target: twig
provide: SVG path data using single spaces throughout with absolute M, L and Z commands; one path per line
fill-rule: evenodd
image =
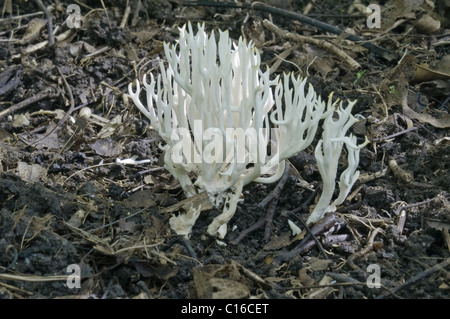
M 60 119 L 55 127 L 47 134 L 42 138 L 38 140 L 31 143 L 35 145 L 39 142 L 43 140 L 48 137 L 48 136 L 54 132 L 59 132 L 63 125 L 73 111 L 75 106 L 73 95 L 71 89 L 62 72 L 60 68 L 58 66 L 57 68 L 59 73 L 63 80 L 66 89 L 68 94 L 69 94 L 70 103 L 70 107 L 69 109 L 64 116 Z M 61 149 L 61 153 L 62 151 L 64 149 Z
M 427 204 L 433 201 L 436 198 L 432 198 L 424 201 L 414 203 L 400 206 L 396 209 L 394 213 L 398 216 L 401 210 L 402 210 L 419 206 Z
M 16 264 L 18 258 L 18 254 L 17 250 L 14 245 L 10 245 L 6 248 L 5 255 L 7 255 L 9 250 L 11 250 L 13 254 L 12 260 L 11 261 L 7 267 L 0 270 L 0 273 L 3 273 L 13 268 Z
M 269 202 L 275 198 L 279 197 L 289 175 L 290 167 L 290 163 L 286 162 L 285 170 L 283 174 L 275 188 L 270 192 L 268 196 L 261 201 L 258 205 L 258 207 L 262 208 L 268 205 Z
M 295 257 L 311 247 L 311 242 L 314 243 L 314 240 L 310 240 L 310 236 L 313 236 L 313 238 L 317 235 L 329 229 L 334 226 L 336 221 L 335 214 L 328 214 L 313 226 L 308 234 L 308 236 L 303 239 L 295 248 L 290 251 L 281 254 L 277 258 L 280 262 L 294 259 Z
M 45 40 L 45 41 L 30 46 L 24 49 L 22 52 L 12 56 L 12 59 L 19 59 L 24 55 L 30 54 L 34 52 L 44 48 L 45 47 L 49 44 L 49 40 Z M 72 35 L 74 31 L 73 30 L 75 29 L 69 29 L 63 33 L 56 36 L 56 41 L 57 43 L 65 40 L 70 36 Z
M 254 231 L 260 228 L 265 224 L 270 223 L 273 218 L 274 212 L 278 201 L 275 201 L 270 207 L 268 212 L 265 217 L 260 218 L 258 221 L 248 228 L 242 231 L 234 240 L 229 243 L 233 245 L 236 245 L 244 238 L 249 234 Z M 285 171 L 284 172 L 276 187 L 257 205 L 257 209 L 261 209 L 267 206 L 274 198 L 278 198 L 284 186 L 289 175 L 290 165 L 289 163 L 286 163 Z M 264 237 L 266 240 L 268 230 L 266 228 L 266 232 Z
M 240 8 L 246 8 L 271 13 L 300 21 L 307 24 L 312 25 L 328 32 L 339 35 L 345 32 L 339 28 L 301 14 L 278 8 L 259 2 L 248 3 L 240 2 L 224 2 L 202 1 L 183 1 L 181 5 L 188 6 L 212 6 L 217 7 Z M 361 42 L 361 45 L 369 50 L 376 55 L 382 57 L 388 61 L 392 61 L 398 59 L 398 55 L 397 53 L 375 45 L 355 35 L 347 34 L 346 39 L 356 42 Z
M 267 242 L 270 240 L 272 228 L 272 223 L 278 203 L 278 199 L 277 198 L 271 202 L 265 219 L 265 224 L 264 241 Z
M 344 60 L 348 64 L 352 70 L 356 70 L 361 68 L 361 65 L 342 50 L 327 41 L 315 39 L 311 37 L 302 36 L 298 34 L 286 31 L 279 28 L 271 22 L 266 19 L 262 21 L 264 26 L 265 27 L 272 32 L 285 39 L 298 42 L 305 42 L 313 44 L 330 52 L 338 56 Z
M 44 91 L 37 94 L 12 106 L 7 109 L 0 112 L 0 119 L 7 115 L 8 115 L 28 106 L 45 98 L 53 96 L 54 94 L 53 90 L 50 88 L 48 88 L 44 90 Z
M 437 271 L 441 270 L 450 265 L 450 257 L 449 257 L 442 262 L 438 264 L 437 264 L 430 268 L 407 280 L 407 281 L 400 285 L 390 290 L 394 293 L 395 293 L 400 290 L 405 288 L 410 285 L 418 281 L 427 277 L 433 273 Z M 385 298 L 388 294 L 384 293 L 376 297 L 376 299 L 381 299 Z
M 310 237 L 312 238 L 314 242 L 319 248 L 323 255 L 325 259 L 329 259 L 319 240 L 318 239 L 308 226 L 302 219 L 295 215 L 295 216 L 300 223 L 301 223 L 303 227 L 307 232 L 309 236 Z
M 4 18 L 0 19 L 0 23 L 9 22 L 7 21 L 15 20 L 19 20 L 27 18 L 29 18 L 37 16 L 44 15 L 45 13 L 41 11 L 37 12 L 26 14 L 14 16 L 6 18 Z
M 438 108 L 438 109 L 443 110 L 445 106 L 450 100 L 450 96 L 448 96 L 442 103 Z
M 127 0 L 126 6 L 123 17 L 122 18 L 121 22 L 119 26 L 119 28 L 123 29 L 126 25 L 131 11 L 131 8 L 129 4 L 129 0 Z
M 249 234 L 263 226 L 265 222 L 265 218 L 260 218 L 258 221 L 251 226 L 241 232 L 234 240 L 230 242 L 231 245 L 235 245 L 239 244 L 239 242 Z
M 370 139 L 368 140 L 372 143 L 376 143 L 391 139 L 407 133 L 418 129 L 417 127 L 411 127 L 411 128 L 403 130 L 399 132 L 395 133 L 391 135 L 380 138 Z
M 366 247 L 359 251 L 354 253 L 348 257 L 347 262 L 351 268 L 355 270 L 360 268 L 354 263 L 354 260 L 363 256 L 369 252 L 373 249 L 373 246 L 374 240 L 377 234 L 383 231 L 379 228 L 375 228 L 371 233 L 367 241 Z
M 14 280 L 18 281 L 35 282 L 40 282 L 59 281 L 65 281 L 70 277 L 67 275 L 52 275 L 48 276 L 26 275 L 4 274 L 0 274 L 0 279 L 3 280 Z
M 53 46 L 55 43 L 54 35 L 53 33 L 53 29 L 52 16 L 44 5 L 41 0 L 35 0 L 36 3 L 45 14 L 47 21 L 48 30 L 49 36 L 49 46 Z

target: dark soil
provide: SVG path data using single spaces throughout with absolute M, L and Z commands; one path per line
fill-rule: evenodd
M 362 66 L 353 70 L 342 58 L 310 43 L 302 43 L 285 54 L 295 43 L 275 36 L 261 24 L 270 14 L 256 10 L 195 6 L 186 8 L 178 1 L 155 0 L 129 1 L 130 13 L 124 22 L 127 0 L 107 1 L 79 1 L 82 17 L 81 28 L 68 29 L 66 8 L 74 1 L 43 1 L 49 8 L 56 37 L 54 46 L 31 47 L 50 39 L 44 14 L 34 1 L 3 1 L 0 32 L 0 298 L 249 298 L 448 298 L 450 294 L 450 178 L 449 101 L 450 89 L 449 44 L 450 34 L 447 1 L 435 1 L 436 8 L 404 6 L 402 1 L 383 1 L 382 26 L 378 29 L 366 28 L 366 14 L 329 0 L 312 8 L 309 15 L 366 39 L 397 54 L 396 58 L 389 61 L 356 44 L 307 24 L 277 15 L 271 15 L 273 23 L 284 30 L 333 43 Z M 128 84 L 149 71 L 156 72 L 157 60 L 165 58 L 161 43 L 176 41 L 178 28 L 188 21 L 204 22 L 207 30 L 228 29 L 235 40 L 242 34 L 257 44 L 267 64 L 281 63 L 274 74 L 291 71 L 307 75 L 318 93 L 326 98 L 330 92 L 343 99 L 359 99 L 354 111 L 364 118 L 352 130 L 362 142 L 365 136 L 374 141 L 361 151 L 360 167 L 361 175 L 348 200 L 334 213 L 311 228 L 315 235 L 291 236 L 288 219 L 305 229 L 303 225 L 320 191 L 320 176 L 315 165 L 312 147 L 290 160 L 292 167 L 280 193 L 263 208 L 260 204 L 278 186 L 253 183 L 244 188 L 244 198 L 229 226 L 229 232 L 222 242 L 206 235 L 207 224 L 220 212 L 213 210 L 203 212 L 188 240 L 175 235 L 169 228 L 170 208 L 185 198 L 178 184 L 163 167 L 159 137 L 127 96 Z M 307 3 L 302 1 L 276 2 L 292 12 L 304 12 Z M 417 23 L 427 13 L 441 21 L 439 29 L 430 31 L 433 23 Z M 133 157 L 151 160 L 148 164 L 126 165 L 115 161 Z M 81 287 L 75 287 L 77 270 L 69 267 L 74 264 L 80 267 Z M 79 112 L 89 107 L 94 116 L 85 118 Z M 418 63 L 431 73 L 417 76 Z M 260 227 L 253 231 L 246 231 L 261 220 Z M 57 37 L 70 30 L 63 40 Z

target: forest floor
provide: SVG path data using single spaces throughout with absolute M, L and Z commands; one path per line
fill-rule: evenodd
M 249 8 L 224 8 L 184 5 L 178 0 L 42 1 L 52 18 L 52 38 L 40 1 L 3 1 L 0 23 L 0 298 L 157 298 L 172 299 L 195 298 L 351 298 L 448 298 L 450 294 L 450 139 L 448 134 L 450 99 L 450 30 L 448 1 L 380 1 L 380 22 L 377 26 L 377 10 L 370 16 L 362 5 L 328 1 L 274 1 L 270 4 L 312 17 L 368 41 L 356 42 L 287 16 Z M 366 135 L 372 142 L 361 150 L 359 168 L 361 175 L 345 203 L 310 229 L 312 235 L 302 225 L 320 194 L 321 178 L 314 161 L 314 145 L 290 160 L 291 168 L 281 183 L 247 185 L 225 238 L 220 241 L 206 235 L 206 227 L 219 212 L 213 209 L 202 212 L 188 240 L 174 234 L 167 223 L 171 215 L 180 212 L 185 197 L 177 181 L 163 167 L 160 138 L 128 97 L 128 84 L 150 71 L 156 74 L 159 59 L 164 59 L 163 42 L 175 43 L 179 28 L 187 22 L 205 23 L 205 30 L 227 30 L 235 41 L 242 35 L 253 41 L 261 52 L 262 64 L 270 66 L 273 76 L 292 71 L 307 78 L 324 99 L 333 91 L 335 98 L 359 100 L 352 111 L 361 119 L 351 130 L 362 143 Z M 269 21 L 277 28 L 306 37 L 299 42 L 268 29 Z M 116 161 L 134 157 L 150 163 L 129 165 Z M 293 237 L 288 219 L 305 231 Z

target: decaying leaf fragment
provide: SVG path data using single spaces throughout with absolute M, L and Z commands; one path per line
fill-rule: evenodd
M 29 22 L 25 33 L 23 37 L 22 38 L 21 43 L 24 44 L 28 43 L 32 41 L 38 37 L 41 31 L 45 26 L 47 22 L 47 20 L 38 18 L 34 18 Z
M 235 261 L 231 261 L 231 263 L 225 265 L 213 264 L 202 266 L 198 266 L 193 269 L 194 283 L 196 293 L 198 298 L 202 299 L 206 298 L 211 299 L 238 299 L 250 297 L 250 289 L 252 285 L 256 283 L 260 287 L 270 289 L 271 285 L 259 276 L 247 269 Z

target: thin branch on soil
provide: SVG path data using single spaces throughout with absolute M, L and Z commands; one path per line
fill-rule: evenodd
M 75 106 L 75 104 L 71 88 L 62 72 L 60 68 L 58 66 L 57 69 L 59 73 L 63 80 L 66 89 L 69 96 L 70 104 L 69 110 L 66 113 L 58 122 L 56 126 L 48 133 L 42 138 L 38 140 L 33 142 L 33 145 L 35 145 L 46 138 L 55 131 L 55 133 L 59 132 L 62 127 L 62 126 L 69 117 L 74 110 Z M 49 167 L 53 164 L 54 160 L 56 160 L 56 156 L 55 158 L 48 166 Z M 60 153 L 64 150 L 65 147 L 61 148 Z
M 268 212 L 266 215 L 265 222 L 264 241 L 267 242 L 269 241 L 271 236 L 272 230 L 272 223 L 278 203 L 278 199 L 277 198 L 271 202 L 269 206 Z
M 415 203 L 406 205 L 402 205 L 397 208 L 394 213 L 398 216 L 401 211 L 402 210 L 419 206 L 427 204 L 433 201 L 436 198 L 429 198 L 431 199 L 427 199 L 427 200 Z
M 197 260 L 198 259 L 197 255 L 194 250 L 191 244 L 190 245 L 190 241 L 183 236 L 181 236 L 180 240 L 183 244 L 187 250 L 189 254 L 190 257 Z
M 264 27 L 265 27 L 270 31 L 276 34 L 285 40 L 289 40 L 301 43 L 304 42 L 313 44 L 334 54 L 338 56 L 348 64 L 353 71 L 360 69 L 361 65 L 342 50 L 336 46 L 324 40 L 320 40 L 312 38 L 313 37 L 302 36 L 298 34 L 289 32 L 285 30 L 279 28 L 267 19 L 266 18 L 263 22 Z
M 442 103 L 438 108 L 438 109 L 443 110 L 445 106 L 450 100 L 450 96 L 448 96 Z
M 23 52 L 16 55 L 11 58 L 15 59 L 20 59 L 23 55 L 28 54 L 30 54 L 43 48 L 46 47 L 49 43 L 48 39 L 44 41 L 28 47 L 23 50 Z M 73 33 L 74 32 L 73 30 L 75 29 L 69 29 L 63 33 L 56 36 L 56 42 L 58 43 L 65 40 L 70 37 Z
M 266 221 L 265 218 L 260 218 L 258 221 L 251 226 L 241 232 L 239 236 L 234 239 L 234 240 L 230 242 L 231 245 L 235 245 L 239 244 L 239 242 L 249 234 L 258 229 L 262 227 Z
M 70 179 L 74 176 L 84 171 L 95 168 L 100 167 L 113 165 L 117 164 L 114 162 L 112 163 L 106 163 L 94 165 L 87 167 L 84 168 L 75 172 L 69 176 L 63 181 L 63 185 Z
M 0 273 L 4 273 L 13 268 L 17 261 L 18 257 L 18 252 L 14 245 L 10 245 L 6 248 L 5 255 L 8 255 L 8 251 L 11 250 L 13 254 L 12 260 L 11 261 L 8 266 L 0 270 Z
M 43 91 L 37 94 L 10 107 L 0 112 L 0 119 L 8 115 L 26 107 L 43 99 L 48 97 L 52 97 L 55 96 L 54 92 L 52 88 L 48 88 Z
M 300 218 L 296 215 L 291 213 L 289 213 L 297 218 L 297 219 L 302 225 L 307 232 L 309 236 L 310 237 L 312 238 L 314 242 L 319 248 L 323 255 L 325 259 L 329 259 L 319 240 L 318 239 L 305 222 Z
M 47 24 L 49 36 L 49 46 L 53 46 L 55 43 L 54 35 L 53 31 L 53 27 L 52 16 L 44 5 L 41 0 L 35 0 L 36 3 L 45 14 L 47 20 Z
M 245 237 L 252 232 L 262 227 L 263 225 L 272 221 L 278 200 L 276 200 L 274 204 L 271 205 L 268 212 L 265 217 L 260 218 L 256 223 L 241 232 L 240 235 L 229 243 L 233 245 L 236 245 Z M 287 161 L 286 165 L 285 170 L 281 178 L 275 188 L 257 205 L 257 209 L 261 209 L 265 207 L 274 199 L 278 198 L 286 182 L 289 175 L 290 165 Z M 264 239 L 268 238 L 268 235 L 265 233 Z M 268 231 L 266 227 L 266 232 Z
M 21 20 L 37 16 L 44 15 L 46 14 L 40 10 L 39 12 L 37 12 L 26 14 L 21 15 L 13 16 L 6 18 L 4 18 L 0 19 L 0 23 L 4 23 L 13 20 Z
M 240 2 L 224 2 L 202 1 L 183 1 L 181 5 L 188 6 L 211 6 L 216 7 L 239 8 L 245 8 L 274 14 L 300 21 L 307 24 L 312 25 L 322 30 L 338 35 L 339 35 L 345 32 L 339 28 L 301 14 L 271 6 L 267 4 L 259 2 L 248 3 Z M 398 59 L 398 55 L 397 53 L 375 45 L 355 35 L 348 34 L 345 38 L 354 42 L 361 42 L 361 45 L 369 50 L 376 55 L 381 57 L 388 61 L 392 61 Z
M 281 262 L 294 259 L 298 255 L 311 248 L 315 242 L 314 240 L 310 240 L 310 237 L 312 234 L 313 238 L 319 234 L 324 232 L 328 230 L 335 225 L 336 221 L 335 214 L 328 214 L 318 222 L 312 226 L 310 232 L 293 250 L 283 253 L 276 258 Z
M 5 283 L 0 281 L 0 286 L 4 287 L 6 290 L 10 290 L 15 291 L 19 293 L 24 294 L 30 296 L 31 296 L 35 293 L 33 292 L 27 291 L 22 289 Z
M 275 198 L 278 198 L 286 182 L 289 175 L 289 172 L 291 167 L 289 162 L 286 162 L 285 170 L 281 178 L 278 183 L 275 187 L 269 194 L 269 195 L 264 198 L 258 205 L 258 207 L 265 207 L 271 201 Z
M 366 245 L 363 249 L 359 251 L 354 253 L 348 257 L 347 262 L 351 268 L 355 270 L 359 269 L 359 268 L 354 262 L 354 260 L 363 256 L 369 252 L 373 249 L 374 240 L 377 234 L 383 231 L 379 228 L 375 228 L 371 232 Z
M 125 28 L 129 16 L 131 11 L 131 7 L 129 5 L 129 0 L 127 0 L 127 2 L 123 17 L 122 18 L 121 22 L 119 26 L 121 29 Z
M 428 269 L 409 279 L 407 281 L 391 290 L 391 291 L 395 293 L 400 290 L 405 288 L 418 281 L 424 279 L 430 275 L 437 271 L 442 270 L 450 265 L 450 258 L 446 258 L 443 262 L 439 263 Z M 385 293 L 376 297 L 376 299 L 382 299 L 386 297 L 388 295 Z
M 356 281 L 354 282 L 340 282 L 329 284 L 323 284 L 311 285 L 299 287 L 285 287 L 279 288 L 276 290 L 290 290 L 317 289 L 329 287 L 340 287 L 363 286 L 367 286 L 367 282 L 362 282 Z M 395 294 L 392 290 L 387 287 L 383 285 L 380 285 L 380 289 L 381 288 L 387 291 L 386 296 L 389 294 L 396 298 L 400 299 L 404 299 L 403 298 Z
M 376 143 L 391 139 L 399 136 L 417 129 L 419 128 L 415 127 L 411 127 L 411 128 L 403 130 L 399 132 L 395 133 L 391 135 L 380 138 L 370 139 L 368 140 L 372 143 Z
M 54 275 L 46 276 L 28 275 L 24 275 L 4 274 L 0 274 L 0 279 L 3 280 L 14 280 L 18 281 L 35 282 L 39 282 L 60 281 L 66 281 L 70 277 L 67 275 Z

